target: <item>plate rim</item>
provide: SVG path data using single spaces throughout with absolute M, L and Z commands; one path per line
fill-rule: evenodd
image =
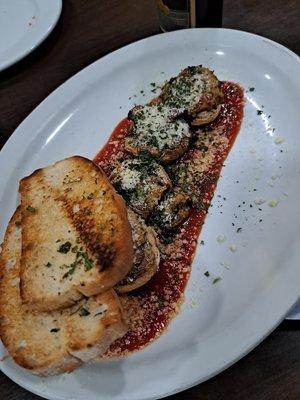
M 62 9 L 62 0 L 51 0 L 51 10 L 52 22 L 44 28 L 42 34 L 37 35 L 38 39 L 33 41 L 26 47 L 16 55 L 9 58 L 6 61 L 0 62 L 0 72 L 4 71 L 11 66 L 17 63 L 28 55 L 36 49 L 50 34 L 53 30 L 57 23 L 61 15 Z M 38 1 L 38 5 L 46 9 L 47 4 L 42 1 Z
M 38 105 L 33 108 L 30 112 L 15 129 L 3 146 L 0 152 L 0 156 L 7 151 L 10 146 L 12 141 L 16 139 L 20 134 L 21 129 L 27 121 L 29 117 L 43 106 L 48 105 L 49 101 L 51 101 L 53 97 L 57 95 L 63 87 L 66 88 L 82 74 L 86 73 L 98 63 L 116 54 L 120 54 L 125 49 L 133 47 L 138 44 L 160 36 L 161 35 L 174 36 L 182 32 L 195 31 L 224 31 L 231 32 L 235 34 L 249 36 L 259 40 L 265 41 L 288 54 L 294 58 L 294 60 L 300 64 L 300 56 L 285 46 L 277 42 L 263 36 L 246 31 L 229 28 L 190 28 L 188 29 L 183 29 L 175 31 L 151 35 L 151 36 L 144 38 L 123 46 L 99 58 L 86 66 L 64 81 L 44 98 Z M 54 0 L 57 1 L 62 2 L 62 0 Z
M 55 99 L 55 96 L 59 95 L 62 89 L 71 85 L 73 80 L 75 82 L 79 75 L 85 73 L 94 65 L 116 53 L 121 53 L 126 48 L 133 47 L 138 43 L 149 40 L 159 35 L 152 35 L 152 36 L 145 38 L 124 46 L 98 59 L 81 70 L 64 82 L 53 91 L 34 108 L 14 131 L 0 151 L 0 165 L 2 159 L 6 152 L 9 152 L 14 143 L 19 137 L 21 133 L 23 125 L 31 116 L 34 113 L 42 107 L 49 105 L 49 100 L 51 106 L 52 99 Z M 238 361 L 257 346 L 278 326 L 285 316 L 298 300 L 299 296 L 285 313 L 278 318 L 275 324 L 267 331 L 246 350 L 233 360 L 225 365 L 220 369 L 215 371 L 206 378 L 204 379 L 195 380 L 174 390 L 164 393 L 159 396 L 144 398 L 145 399 L 162 398 L 182 391 L 197 385 L 209 379 L 223 371 Z M 187 29 L 163 34 L 170 36 L 180 34 L 179 32 L 200 30 L 215 31 L 230 31 L 242 36 L 244 35 L 253 37 L 257 40 L 263 40 L 268 42 L 293 57 L 296 62 L 300 63 L 300 57 L 290 49 L 272 40 L 259 35 L 244 31 L 234 29 L 222 28 L 198 28 L 194 29 Z M 29 389 L 27 385 L 14 378 L 9 374 L 3 371 L 1 363 L 0 364 L 0 370 L 7 376 L 20 386 L 33 393 L 45 398 L 53 400 L 64 399 L 64 397 L 57 397 L 49 396 L 45 397 L 45 394 L 38 390 Z

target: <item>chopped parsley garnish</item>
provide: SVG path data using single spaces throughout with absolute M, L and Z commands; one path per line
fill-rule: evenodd
M 254 87 L 250 87 L 249 90 L 249 92 L 252 92 L 256 89 Z
M 167 244 L 171 244 L 173 240 L 171 236 L 167 236 L 163 238 L 164 243 Z
M 263 111 L 261 110 L 257 110 L 257 115 L 259 115 L 263 114 Z
M 215 284 L 218 282 L 222 279 L 221 277 L 217 277 L 215 278 L 214 278 L 212 283 Z
M 54 332 L 55 333 L 60 331 L 60 329 L 58 328 L 52 328 L 50 331 L 50 332 Z
M 90 315 L 89 309 L 88 311 L 87 309 L 83 307 L 79 310 L 79 314 L 81 317 Z
M 204 275 L 207 277 L 211 276 L 210 275 L 209 271 L 205 271 Z
M 198 97 L 198 93 L 202 91 L 202 84 L 203 86 L 203 91 L 205 88 L 205 81 L 201 77 L 202 74 L 201 67 L 187 67 L 184 72 L 175 78 L 170 80 L 164 87 L 162 94 L 166 104 L 171 107 L 180 108 L 185 108 L 190 106 L 193 102 L 197 102 Z
M 70 276 L 74 273 L 75 269 L 78 265 L 83 263 L 86 271 L 90 270 L 93 266 L 93 262 L 88 256 L 85 252 L 82 252 L 82 247 L 80 247 L 79 251 L 77 251 L 78 247 L 79 246 L 75 246 L 72 248 L 72 252 L 76 253 L 75 261 L 69 265 L 65 265 L 63 266 L 70 269 L 63 275 L 63 278 L 66 278 Z
M 60 245 L 58 249 L 56 250 L 59 252 L 65 254 L 69 252 L 71 247 L 71 243 L 67 241 L 67 242 L 64 243 Z
M 77 255 L 78 257 L 82 257 L 85 267 L 86 270 L 90 270 L 93 266 L 93 262 L 89 259 L 87 254 L 82 252 L 78 252 Z
M 162 299 L 158 299 L 158 302 L 159 308 L 163 308 L 164 306 L 164 300 Z
M 48 268 L 52 266 L 53 265 L 49 262 L 48 261 L 45 265 L 45 267 L 49 267 Z
M 147 144 L 154 147 L 158 147 L 159 145 L 157 137 L 153 136 L 151 136 L 148 138 L 148 142 Z
M 198 199 L 198 204 L 196 204 L 196 208 L 199 210 L 206 210 L 207 208 L 207 206 L 202 199 Z
M 242 231 L 242 228 L 239 228 L 235 231 L 238 233 Z
M 66 278 L 70 276 L 74 273 L 77 263 L 75 262 L 70 265 L 71 266 L 66 265 L 64 266 L 68 268 L 70 269 L 63 275 L 63 278 Z
M 31 213 L 35 213 L 36 212 L 36 208 L 35 208 L 30 205 L 29 204 L 26 208 L 27 211 Z
M 104 314 L 106 311 L 107 310 L 102 310 L 104 311 L 101 311 L 95 314 L 94 317 L 96 317 L 96 316 Z

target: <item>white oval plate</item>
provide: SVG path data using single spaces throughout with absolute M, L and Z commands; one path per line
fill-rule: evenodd
M 78 154 L 92 158 L 106 141 L 113 128 L 135 103 L 144 103 L 152 96 L 150 83 L 163 81 L 189 65 L 202 64 L 215 70 L 218 78 L 239 82 L 244 88 L 255 87 L 254 91 L 247 92 L 244 121 L 240 133 L 226 162 L 201 238 L 205 242 L 204 246 L 199 245 L 193 265 L 193 272 L 186 291 L 186 300 L 179 315 L 172 323 L 166 334 L 145 349 L 129 357 L 85 366 L 71 374 L 47 379 L 36 378 L 18 367 L 9 359 L 0 364 L 3 372 L 20 385 L 37 394 L 49 399 L 100 400 L 130 400 L 159 398 L 182 390 L 208 379 L 238 360 L 266 337 L 283 318 L 298 298 L 300 285 L 299 259 L 300 255 L 300 164 L 299 113 L 300 75 L 299 60 L 296 55 L 282 46 L 264 38 L 243 32 L 223 29 L 200 29 L 180 31 L 151 37 L 123 48 L 94 63 L 63 84 L 35 109 L 18 128 L 2 150 L 0 158 L 1 177 L 0 188 L 1 211 L 0 224 L 2 234 L 18 200 L 18 180 L 35 169 L 71 155 Z M 202 274 L 208 269 L 213 277 L 219 276 L 223 279 L 216 284 Z M 220 245 L 215 238 L 222 232 L 228 239 Z M 267 200 L 263 205 L 254 204 L 259 197 Z M 279 201 L 275 208 L 267 205 L 270 200 Z M 234 253 L 228 248 L 234 244 L 237 249 Z
M 56 24 L 60 15 L 62 7 L 62 0 L 0 0 L 0 71 L 15 63 L 24 57 L 39 45 L 50 33 Z

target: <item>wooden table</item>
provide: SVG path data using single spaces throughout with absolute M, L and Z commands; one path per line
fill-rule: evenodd
M 1 147 L 20 123 L 44 98 L 67 79 L 80 70 L 105 54 L 135 40 L 158 33 L 155 0 L 65 0 L 60 21 L 48 39 L 35 51 L 25 59 L 0 74 L 0 145 Z M 285 321 L 261 344 L 247 356 L 233 366 L 209 381 L 172 397 L 179 400 L 292 400 L 300 400 L 300 338 L 299 323 Z M 280 42 L 299 54 L 300 50 L 300 0 L 224 0 L 224 27 L 240 29 L 260 34 Z M 7 400 L 36 400 L 40 398 L 20 388 L 0 372 L 0 398 Z

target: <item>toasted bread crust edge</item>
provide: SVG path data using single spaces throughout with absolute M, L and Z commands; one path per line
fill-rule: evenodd
M 119 299 L 114 290 L 109 290 L 103 294 L 107 299 L 108 302 L 114 307 L 110 306 L 109 315 L 104 316 L 101 321 L 103 325 L 104 329 L 103 335 L 102 335 L 100 340 L 97 338 L 89 343 L 89 347 L 82 347 L 81 343 L 77 341 L 76 337 L 68 343 L 68 352 L 84 362 L 91 361 L 99 357 L 107 350 L 111 343 L 123 336 L 124 336 L 128 329 L 124 319 L 122 307 Z M 109 302 L 111 298 L 113 301 Z

